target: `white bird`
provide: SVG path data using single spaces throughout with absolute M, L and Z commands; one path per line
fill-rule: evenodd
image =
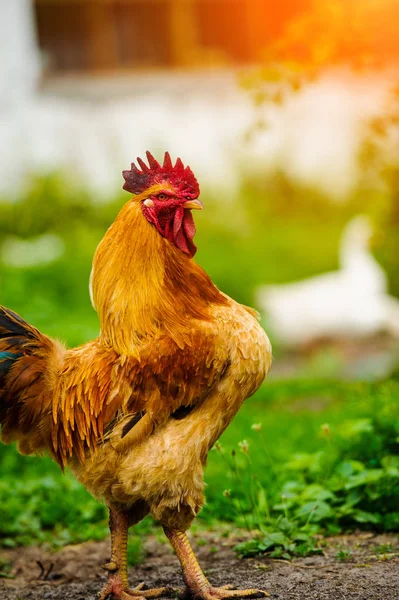
M 341 237 L 340 252 L 340 269 L 335 271 L 301 281 L 287 284 L 261 286 L 257 291 L 257 303 L 269 318 L 271 327 L 276 337 L 283 345 L 292 347 L 305 344 L 320 338 L 359 337 L 366 337 L 379 332 L 386 331 L 399 338 L 399 301 L 387 294 L 388 284 L 386 275 L 370 251 L 370 241 L 373 234 L 373 229 L 369 218 L 360 214 L 347 224 Z

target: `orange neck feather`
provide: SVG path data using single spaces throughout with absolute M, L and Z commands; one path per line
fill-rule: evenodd
M 206 273 L 191 260 L 160 235 L 154 226 L 147 221 L 141 210 L 140 201 L 147 196 L 148 192 L 136 197 L 125 205 L 97 248 L 94 258 L 91 282 L 93 304 L 101 321 L 101 337 L 104 343 L 113 347 L 118 353 L 139 356 L 141 345 L 159 333 L 169 335 L 180 347 L 190 343 L 190 319 L 209 319 L 208 307 L 210 303 L 225 304 L 227 298 L 219 292 Z

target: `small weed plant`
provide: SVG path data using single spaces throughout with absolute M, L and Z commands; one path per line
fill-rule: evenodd
M 351 558 L 351 550 L 343 547 L 341 547 L 338 551 L 336 555 L 337 560 L 341 561 L 342 562 L 348 562 Z

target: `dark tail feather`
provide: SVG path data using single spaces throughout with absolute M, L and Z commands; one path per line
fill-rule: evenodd
M 37 452 L 43 450 L 50 435 L 50 427 L 52 392 L 52 387 L 62 359 L 64 348 L 59 344 L 41 333 L 22 319 L 19 315 L 0 305 L 0 423 L 2 427 L 2 440 L 7 443 L 18 440 L 20 450 L 25 453 Z
M 35 337 L 35 334 L 40 332 L 31 326 L 16 313 L 5 307 L 0 306 L 0 339 L 5 337 L 14 336 L 21 336 L 29 338 Z

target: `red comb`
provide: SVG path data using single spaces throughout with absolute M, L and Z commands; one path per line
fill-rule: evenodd
M 130 169 L 122 172 L 125 182 L 123 189 L 134 194 L 140 194 L 153 185 L 165 181 L 169 182 L 180 192 L 191 199 L 198 197 L 200 192 L 198 183 L 190 167 L 185 167 L 180 158 L 177 159 L 175 165 L 173 166 L 171 158 L 168 152 L 165 152 L 164 161 L 162 167 L 158 162 L 148 150 L 146 154 L 149 166 L 140 158 L 136 158 L 141 170 L 133 162 Z

